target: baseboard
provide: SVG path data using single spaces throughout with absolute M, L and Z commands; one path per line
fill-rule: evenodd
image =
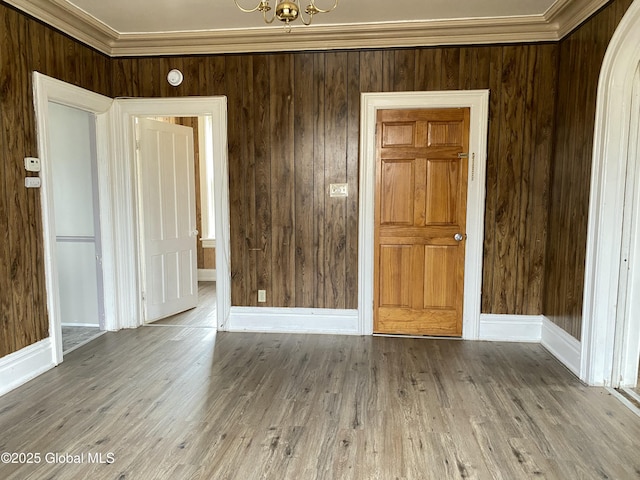
M 581 354 L 581 342 L 547 318 L 543 316 L 542 327 L 542 333 L 541 344 L 573 373 L 577 376 L 580 376 Z
M 216 269 L 198 269 L 198 281 L 216 281 Z
M 237 332 L 301 333 L 321 334 L 359 335 L 359 322 L 357 310 L 298 308 L 246 307 L 231 307 L 230 315 L 225 330 Z
M 92 323 L 62 323 L 61 326 L 64 327 L 84 327 L 99 328 L 99 324 L 95 323 L 91 324 Z
M 51 338 L 47 338 L 4 357 L 0 358 L 0 396 L 5 394 L 50 369 L 54 367 Z
M 477 339 L 487 341 L 522 342 L 539 343 L 541 339 L 542 320 L 542 316 L 538 315 L 509 315 L 487 314 L 480 314 L 479 335 Z

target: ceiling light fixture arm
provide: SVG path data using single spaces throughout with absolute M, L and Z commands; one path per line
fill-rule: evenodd
M 318 13 L 328 13 L 334 10 L 338 6 L 339 0 L 335 0 L 332 6 L 328 9 L 324 9 L 318 8 L 314 0 L 310 0 L 303 12 L 299 5 L 300 0 L 279 0 L 275 8 L 275 12 L 268 19 L 267 14 L 271 9 L 269 2 L 271 0 L 260 0 L 258 4 L 253 8 L 249 9 L 242 7 L 238 2 L 238 0 L 234 0 L 236 5 L 241 12 L 250 13 L 260 11 L 263 15 L 265 23 L 271 24 L 276 18 L 285 23 L 285 31 L 289 32 L 291 29 L 291 23 L 299 17 L 304 25 L 310 25 L 314 16 Z
M 339 0 L 334 0 L 333 6 L 328 9 L 319 9 L 315 3 L 315 0 L 310 0 L 310 2 L 307 6 L 304 11 L 307 16 L 307 20 L 301 13 L 300 17 L 301 21 L 306 25 L 311 25 L 314 15 L 318 13 L 328 13 L 334 10 L 338 6 Z
M 265 23 L 270 24 L 274 21 L 276 17 L 275 13 L 271 14 L 271 18 L 267 18 L 267 14 L 271 9 L 269 4 L 269 0 L 261 0 L 256 7 L 249 9 L 244 8 L 239 4 L 237 0 L 233 0 L 239 10 L 245 13 L 252 13 L 258 11 L 262 12 L 263 18 Z

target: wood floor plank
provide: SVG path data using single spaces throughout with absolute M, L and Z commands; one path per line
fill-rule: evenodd
M 539 345 L 380 337 L 226 333 L 200 328 L 148 328 L 107 333 L 66 356 L 64 363 L 0 399 L 0 451 L 85 455 L 82 463 L 43 462 L 29 465 L 0 463 L 0 478 L 7 479 L 276 479 L 505 479 L 640 478 L 640 419 L 604 389 L 585 387 Z M 88 463 L 88 455 L 114 455 L 112 464 Z

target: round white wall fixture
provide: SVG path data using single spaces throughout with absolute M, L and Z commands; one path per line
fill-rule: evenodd
M 168 73 L 167 78 L 167 80 L 169 84 L 175 87 L 175 86 L 179 86 L 182 82 L 184 78 L 184 77 L 181 71 L 177 69 L 173 69 Z

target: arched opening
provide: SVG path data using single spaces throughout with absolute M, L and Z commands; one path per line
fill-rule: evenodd
M 634 384 L 637 378 L 632 379 L 634 368 L 637 376 L 638 356 L 640 352 L 640 341 L 632 341 L 633 334 L 637 337 L 640 331 L 640 315 L 634 314 L 640 307 L 640 302 L 634 294 L 634 285 L 640 285 L 640 248 L 633 247 L 639 241 L 640 233 L 635 233 L 640 223 L 638 200 L 640 191 L 635 173 L 638 157 L 638 121 L 640 106 L 637 100 L 640 57 L 640 2 L 635 1 L 629 8 L 614 35 L 606 53 L 599 79 L 594 140 L 584 294 L 580 378 L 591 385 L 620 386 Z M 623 241 L 625 234 L 629 240 Z

